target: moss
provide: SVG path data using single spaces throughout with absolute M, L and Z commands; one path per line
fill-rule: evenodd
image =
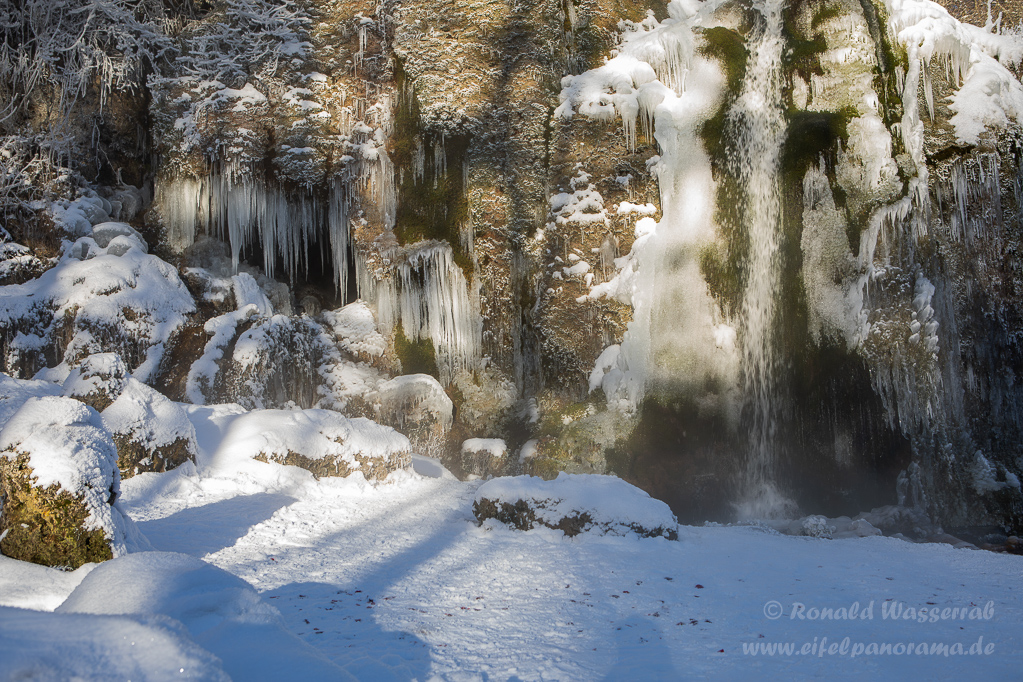
M 403 327 L 399 324 L 395 329 L 394 347 L 404 374 L 427 374 L 439 379 L 439 371 L 437 366 L 434 346 L 431 340 L 427 338 L 421 338 L 413 342 L 408 339 L 404 332 Z
M 749 250 L 748 235 L 742 217 L 744 197 L 733 166 L 729 160 L 728 146 L 731 135 L 728 113 L 741 90 L 747 67 L 749 54 L 742 36 L 728 29 L 717 27 L 703 32 L 704 40 L 700 48 L 702 54 L 719 59 L 725 70 L 729 94 L 712 117 L 703 123 L 700 133 L 704 146 L 711 159 L 717 190 L 715 217 L 722 239 L 721 244 L 705 248 L 701 255 L 701 272 L 719 306 L 729 315 L 738 310 L 745 285 L 746 275 L 744 266 Z
M 312 459 L 302 454 L 289 450 L 285 455 L 260 453 L 253 458 L 263 462 L 273 462 L 285 465 L 296 466 L 310 471 L 316 478 L 327 477 L 346 477 L 358 471 L 362 472 L 367 480 L 383 480 L 392 472 L 401 469 L 408 469 L 411 465 L 411 456 L 407 453 L 389 458 L 372 457 L 361 454 L 354 454 L 357 464 L 353 466 L 340 457 L 325 457 L 318 459 Z
M 34 477 L 26 454 L 18 454 L 15 459 L 0 456 L 0 498 L 3 502 L 0 512 L 0 534 L 7 532 L 0 544 L 0 553 L 11 558 L 49 566 L 58 566 L 76 569 L 86 563 L 104 561 L 114 557 L 109 542 L 102 529 L 86 530 L 85 524 L 89 514 L 82 496 L 75 496 L 55 484 L 42 489 L 32 484 Z
M 826 37 L 815 29 L 814 20 L 819 12 L 823 17 L 817 25 L 825 20 L 830 10 L 825 6 L 815 12 L 811 21 L 811 28 L 809 36 L 801 30 L 797 18 L 803 14 L 805 5 L 812 0 L 794 0 L 785 8 L 782 34 L 788 46 L 782 55 L 783 66 L 786 72 L 793 72 L 809 83 L 812 75 L 824 75 L 820 62 L 820 56 L 828 47 Z
M 394 113 L 394 131 L 390 139 L 389 153 L 396 168 L 402 169 L 398 186 L 398 206 L 394 231 L 399 243 L 405 245 L 425 240 L 445 241 L 451 246 L 454 259 L 468 279 L 473 273 L 472 260 L 461 244 L 461 226 L 469 220 L 468 202 L 464 185 L 463 167 L 467 160 L 470 138 L 466 135 L 441 137 L 447 169 L 437 175 L 434 169 L 434 143 L 439 140 L 437 135 L 422 130 L 419 101 L 414 88 L 408 81 L 400 65 L 396 69 L 396 82 L 399 95 Z M 412 170 L 415 151 L 420 143 L 425 150 L 424 175 L 417 180 Z
M 700 53 L 706 56 L 717 58 L 724 68 L 729 91 L 734 93 L 739 91 L 747 68 L 749 53 L 743 37 L 733 30 L 723 27 L 714 27 L 702 31 L 704 40 L 700 47 Z
M 815 8 L 811 21 L 811 31 L 816 31 L 822 24 L 831 19 L 836 18 L 842 15 L 843 11 L 841 4 L 837 2 L 833 4 L 823 4 Z
M 802 177 L 810 164 L 815 164 L 822 154 L 836 151 L 839 139 L 845 143 L 848 139 L 848 122 L 858 114 L 854 109 L 848 108 L 837 112 L 795 111 L 788 114 L 788 128 L 781 156 L 781 169 L 787 180 L 797 179 L 801 185 Z

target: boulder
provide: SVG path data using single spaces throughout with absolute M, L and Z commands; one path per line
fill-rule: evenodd
M 463 474 L 484 477 L 496 475 L 503 470 L 507 463 L 507 447 L 505 441 L 500 439 L 490 439 L 474 438 L 463 442 L 461 448 L 461 461 Z
M 556 479 L 548 481 L 532 476 L 500 477 L 483 484 L 477 491 L 472 511 L 481 525 L 490 518 L 521 530 L 529 530 L 540 526 L 560 530 L 570 537 L 586 532 L 615 535 L 637 534 L 641 537 L 663 537 L 669 540 L 678 540 L 678 521 L 664 502 L 652 498 L 645 492 L 614 476 L 560 473 Z
M 74 400 L 60 396 L 28 399 L 0 431 L 0 552 L 12 558 L 52 566 L 76 568 L 86 563 L 103 561 L 126 552 L 126 532 L 130 523 L 114 505 L 120 486 L 116 449 L 96 410 Z
M 315 477 L 345 477 L 360 471 L 368 480 L 382 480 L 394 471 L 411 469 L 410 445 L 408 439 L 393 429 L 364 418 L 348 418 L 328 410 L 311 409 L 307 410 L 255 410 L 239 417 L 232 427 L 232 432 L 246 435 L 231 443 L 234 452 L 246 452 L 256 460 L 300 467 L 309 470 Z
M 409 374 L 379 383 L 374 392 L 367 396 L 368 402 L 373 405 L 376 421 L 394 427 L 407 436 L 411 442 L 413 450 L 420 454 L 439 458 L 446 454 L 448 445 L 447 435 L 452 425 L 453 413 L 453 404 L 438 380 L 428 374 Z
M 64 396 L 73 398 L 99 411 L 103 411 L 117 399 L 126 386 L 130 378 L 130 374 L 126 365 L 116 353 L 99 353 L 85 357 L 77 368 L 73 369 L 63 383 Z
M 181 407 L 152 388 L 130 377 L 119 395 L 102 413 L 103 422 L 112 434 L 118 455 L 118 466 L 122 478 L 128 478 L 142 472 L 164 472 L 188 462 L 195 462 L 198 449 L 194 427 Z

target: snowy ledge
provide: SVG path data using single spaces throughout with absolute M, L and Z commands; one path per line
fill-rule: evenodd
M 570 537 L 586 532 L 616 535 L 636 534 L 642 537 L 663 537 L 669 540 L 678 540 L 677 520 L 666 504 L 652 498 L 645 492 L 614 476 L 562 473 L 552 481 L 530 476 L 500 477 L 483 484 L 476 492 L 473 511 L 480 524 L 489 519 L 495 519 L 520 530 L 528 530 L 540 526 L 561 530 Z

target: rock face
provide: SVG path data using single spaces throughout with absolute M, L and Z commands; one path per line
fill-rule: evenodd
M 948 525 L 1023 524 L 1020 444 L 1023 440 L 1019 281 L 1023 42 L 1001 29 L 1023 20 L 1015 3 L 996 1 L 988 28 L 966 26 L 928 0 L 724 1 L 539 0 L 525 4 L 472 0 L 251 2 L 192 3 L 172 35 L 145 15 L 111 19 L 148 48 L 113 56 L 152 72 L 144 98 L 118 97 L 110 127 L 149 101 L 143 133 L 160 159 L 152 184 L 125 158 L 127 141 L 100 140 L 105 188 L 53 187 L 64 198 L 44 212 L 55 229 L 22 218 L 15 235 L 40 253 L 9 252 L 9 278 L 27 288 L 0 287 L 0 363 L 21 378 L 45 368 L 71 369 L 92 353 L 117 351 L 135 377 L 192 403 L 234 401 L 250 408 L 327 408 L 385 421 L 410 435 L 414 448 L 469 474 L 489 468 L 463 459 L 457 445 L 472 438 L 502 438 L 512 449 L 536 441 L 521 470 L 553 479 L 559 472 L 615 473 L 664 499 L 687 520 L 749 516 L 845 515 L 896 503 Z M 25 92 L 18 115 L 0 123 L 12 165 L 46 121 L 43 94 Z M 54 230 L 76 241 L 51 271 L 43 237 Z M 955 15 L 982 25 L 988 16 L 977 2 L 945 1 Z M 102 93 L 90 93 L 70 115 L 78 138 Z M 145 250 L 184 262 L 186 286 Z M 151 193 L 156 203 L 128 226 L 136 201 Z M 29 217 L 34 194 L 7 213 Z M 128 178 L 111 178 L 121 160 Z M 432 383 L 394 375 L 430 375 Z
M 77 401 L 65 398 L 30 398 L 10 419 L 0 432 L 0 534 L 0 550 L 5 556 L 46 565 L 76 568 L 85 563 L 104 561 L 125 552 L 125 520 L 114 506 L 120 484 L 116 449 L 97 412 Z
M 549 481 L 527 476 L 494 479 L 478 488 L 472 511 L 479 522 L 494 519 L 520 530 L 529 530 L 539 526 L 560 530 L 569 538 L 584 532 L 618 535 L 634 533 L 642 537 L 662 537 L 669 540 L 678 540 L 677 520 L 664 503 L 653 499 L 638 489 L 614 477 L 589 475 L 574 475 L 561 473 L 556 480 Z

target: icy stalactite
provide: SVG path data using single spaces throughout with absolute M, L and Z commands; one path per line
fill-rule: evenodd
M 165 240 L 172 249 L 183 250 L 194 242 L 197 226 L 202 225 L 203 188 L 201 182 L 193 178 L 183 177 L 159 183 L 156 201 L 162 210 L 166 231 Z
M 360 296 L 375 305 L 380 326 L 387 334 L 400 322 L 406 336 L 413 341 L 426 337 L 433 342 L 441 383 L 448 385 L 458 370 L 476 368 L 480 358 L 482 326 L 478 305 L 474 305 L 466 278 L 455 261 L 450 245 L 439 242 L 423 242 L 403 253 L 397 248 L 386 255 L 393 264 L 390 272 L 378 274 L 370 270 L 361 258 L 357 260 Z
M 947 235 L 952 241 L 971 247 L 978 241 L 992 239 L 996 240 L 995 247 L 1000 246 L 1000 237 L 1003 226 L 1002 187 L 999 168 L 1000 158 L 997 153 L 977 154 L 972 160 L 957 160 L 948 170 L 947 177 L 938 179 L 934 184 L 934 193 L 938 212 L 944 217 L 943 222 Z
M 743 90 L 728 116 L 738 132 L 736 148 L 739 154 L 738 172 L 746 193 L 746 212 L 750 247 L 747 287 L 742 302 L 741 348 L 743 363 L 743 388 L 749 420 L 749 451 L 738 510 L 741 518 L 762 518 L 790 514 L 793 506 L 776 488 L 773 482 L 778 455 L 775 450 L 778 356 L 774 334 L 777 304 L 781 288 L 781 195 L 778 176 L 781 148 L 785 138 L 786 124 L 782 102 L 782 57 L 785 46 L 782 35 L 784 0 L 767 0 L 760 9 L 765 22 L 760 34 L 751 44 L 749 64 Z
M 247 248 L 258 242 L 262 250 L 264 271 L 271 279 L 276 275 L 278 262 L 283 261 L 285 275 L 292 281 L 308 274 L 308 256 L 310 249 L 318 246 L 326 262 L 333 263 L 339 291 L 345 291 L 347 286 L 347 260 L 350 246 L 349 225 L 352 198 L 348 184 L 341 179 L 331 181 L 324 200 L 311 190 L 288 192 L 281 186 L 269 185 L 253 178 L 251 172 L 242 167 L 225 164 L 216 168 L 201 181 L 189 178 L 175 178 L 160 184 L 159 196 L 170 243 L 173 248 L 180 250 L 190 246 L 200 230 L 226 237 L 230 247 L 233 267 L 236 271 Z M 393 168 L 386 166 L 378 178 L 369 178 L 368 183 L 384 186 L 383 195 L 393 195 L 393 182 L 387 183 L 384 178 Z M 395 211 L 396 198 L 383 206 L 392 221 Z

